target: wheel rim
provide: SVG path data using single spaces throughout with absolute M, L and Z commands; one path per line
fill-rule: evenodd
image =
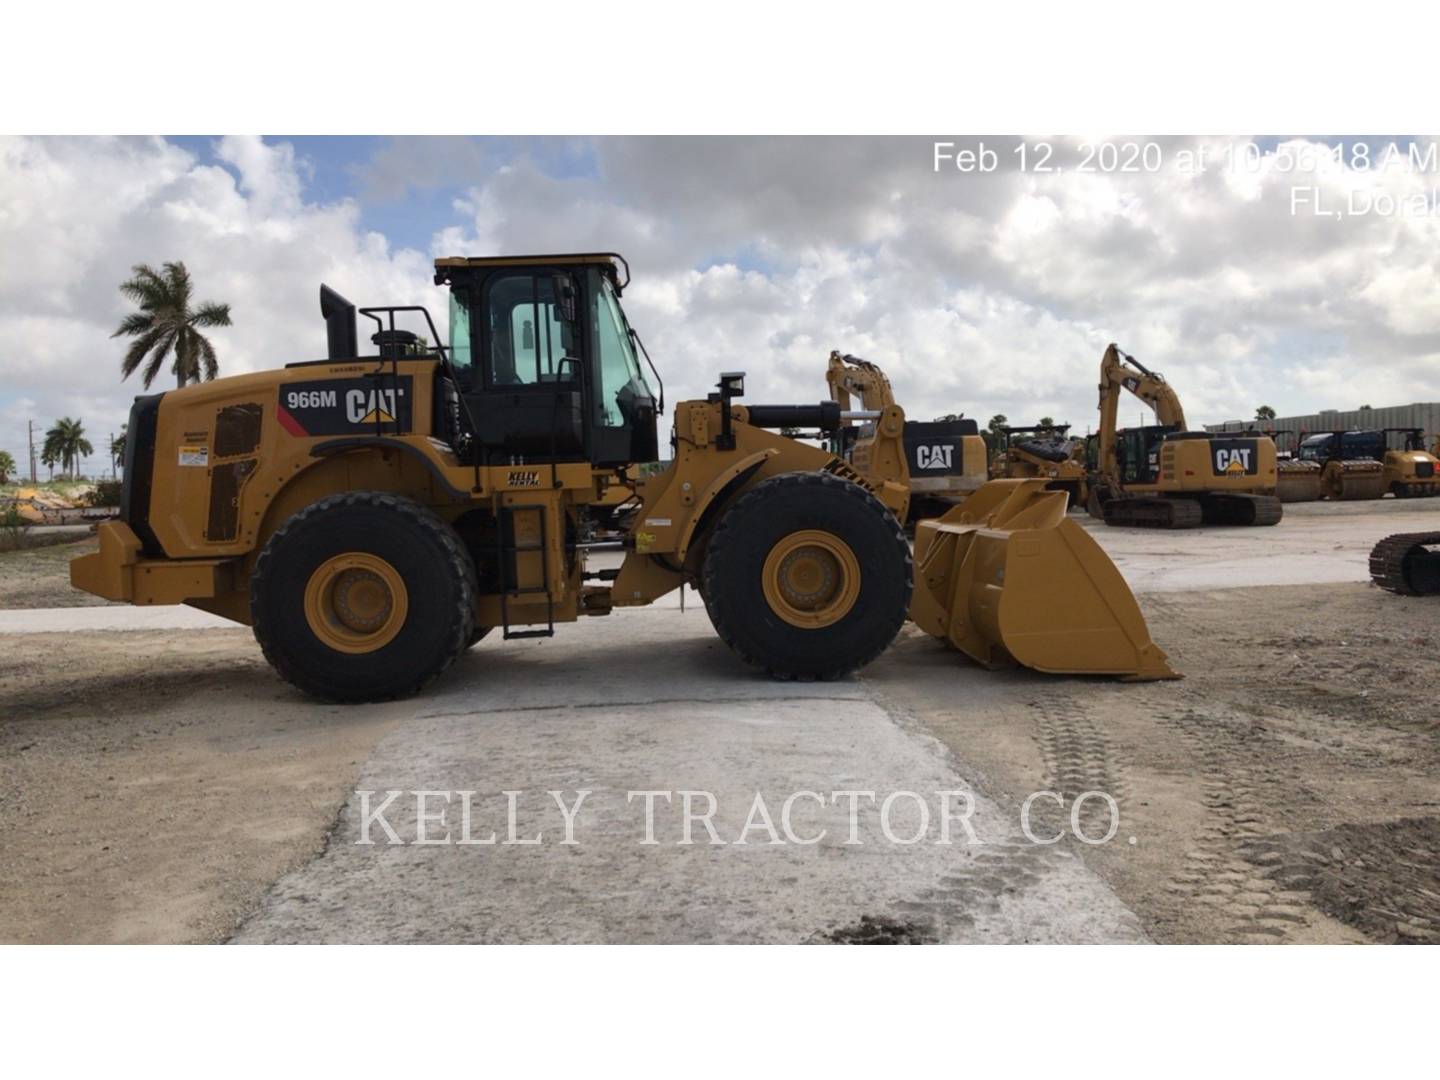
M 351 552 L 332 557 L 316 568 L 305 587 L 304 608 L 308 625 L 317 638 L 336 651 L 355 654 L 376 651 L 394 639 L 404 624 L 408 610 L 408 594 L 401 576 L 387 561 L 369 553 Z
M 833 534 L 820 530 L 803 530 L 785 536 L 773 547 L 766 560 L 762 573 L 764 595 L 771 609 L 787 623 L 805 629 L 818 629 L 837 623 L 850 611 L 859 595 L 861 578 L 859 563 L 848 544 Z

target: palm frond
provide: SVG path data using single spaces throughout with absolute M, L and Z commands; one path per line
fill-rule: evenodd
M 169 297 L 175 308 L 180 311 L 185 311 L 189 308 L 192 286 L 190 274 L 182 261 L 164 263 L 164 273 Z
M 138 264 L 132 267 L 132 278 L 122 283 L 119 288 L 123 295 L 139 304 L 144 310 L 152 310 L 164 305 L 168 292 L 167 282 L 151 267 L 145 264 Z
M 231 326 L 230 305 L 211 302 L 204 302 L 195 311 L 189 321 L 192 325 L 204 327 L 224 327 Z
M 206 381 L 214 380 L 218 374 L 218 363 L 214 347 L 207 337 L 192 330 L 203 366 L 203 376 Z
M 127 378 L 137 370 L 147 353 L 158 344 L 167 332 L 167 326 L 156 326 L 131 344 L 122 360 L 122 378 Z M 148 389 L 152 375 L 144 379 L 144 385 Z
M 177 333 L 174 328 L 166 327 L 162 336 L 150 354 L 144 373 L 144 384 L 147 389 L 158 374 L 167 356 L 173 347 Z
M 144 312 L 135 312 L 125 316 L 118 328 L 112 333 L 111 337 L 130 336 L 145 333 L 152 329 L 155 324 L 155 318 L 153 314 Z

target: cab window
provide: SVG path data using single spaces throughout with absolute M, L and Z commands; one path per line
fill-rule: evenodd
M 488 322 L 489 340 L 487 371 L 489 383 L 496 386 L 531 385 L 574 378 L 574 366 L 561 363 L 565 358 L 575 356 L 570 328 L 561 321 L 556 308 L 553 278 L 547 274 L 508 274 L 492 280 L 486 290 L 485 315 Z

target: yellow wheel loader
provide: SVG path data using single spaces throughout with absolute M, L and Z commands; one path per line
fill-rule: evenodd
M 1101 359 L 1096 467 L 1087 504 L 1090 515 L 1103 518 L 1106 524 L 1166 528 L 1189 528 L 1204 524 L 1264 526 L 1278 524 L 1284 511 L 1275 493 L 1277 482 L 1275 442 L 1260 433 L 1216 434 L 1188 431 L 1179 397 L 1166 380 L 1111 343 Z M 1158 425 L 1116 430 L 1121 391 L 1129 391 L 1155 412 Z
M 857 670 L 888 647 L 919 596 L 924 628 L 988 664 L 1025 663 L 1042 670 L 1172 678 L 1128 589 L 1105 558 L 1047 510 L 1058 497 L 1024 481 L 1002 481 L 966 516 L 942 518 L 916 589 L 911 553 L 896 516 L 906 505 L 907 489 L 870 481 L 833 453 L 774 433 L 785 426 L 838 430 L 840 405 L 742 405 L 742 374 L 722 374 L 715 394 L 674 407 L 670 465 L 657 473 L 630 476 L 630 463 L 656 461 L 661 391 L 619 303 L 630 274 L 622 257 L 606 253 L 436 260 L 436 284 L 449 286 L 449 345 L 426 348 L 396 317 L 424 319 L 430 343 L 442 340 L 425 308 L 365 307 L 376 355 L 359 356 L 355 307 L 322 285 L 329 357 L 135 399 L 128 432 L 121 520 L 99 526 L 99 551 L 71 562 L 72 583 L 101 597 L 138 604 L 188 604 L 250 626 L 278 674 L 314 696 L 349 703 L 415 693 L 490 630 L 506 638 L 551 636 L 558 624 L 649 603 L 687 583 L 700 591 L 716 631 L 741 658 L 779 678 L 829 679 Z M 620 472 L 640 504 L 628 521 L 619 569 L 589 568 L 591 510 L 607 502 L 607 474 Z
M 1069 424 L 1042 426 L 1003 426 L 997 429 L 998 441 L 998 455 L 993 474 L 999 477 L 1014 478 L 1040 478 L 1045 480 L 1047 488 L 1066 492 L 1070 506 L 1083 507 L 1089 495 L 1083 440 L 1068 438 Z
M 871 483 L 909 491 L 909 504 L 897 514 L 902 522 L 945 512 L 985 484 L 988 478 L 985 444 L 975 421 L 964 417 L 926 422 L 907 420 L 903 409 L 896 403 L 889 379 L 879 365 L 833 350 L 827 364 L 827 382 L 832 400 L 841 408 L 841 427 L 832 435 L 831 448 Z

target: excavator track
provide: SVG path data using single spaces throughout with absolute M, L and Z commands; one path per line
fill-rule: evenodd
M 1391 535 L 1378 542 L 1370 554 L 1369 565 L 1372 581 L 1383 589 L 1402 595 L 1440 595 L 1440 532 L 1421 532 Z
M 1103 504 L 1103 514 L 1106 525 L 1174 529 L 1199 527 L 1204 521 L 1204 514 L 1198 499 L 1147 497 L 1113 498 Z
M 1219 493 L 1202 496 L 1200 500 L 1204 524 L 1250 526 L 1272 526 L 1279 523 L 1283 515 L 1283 504 L 1279 497 L 1244 493 Z

